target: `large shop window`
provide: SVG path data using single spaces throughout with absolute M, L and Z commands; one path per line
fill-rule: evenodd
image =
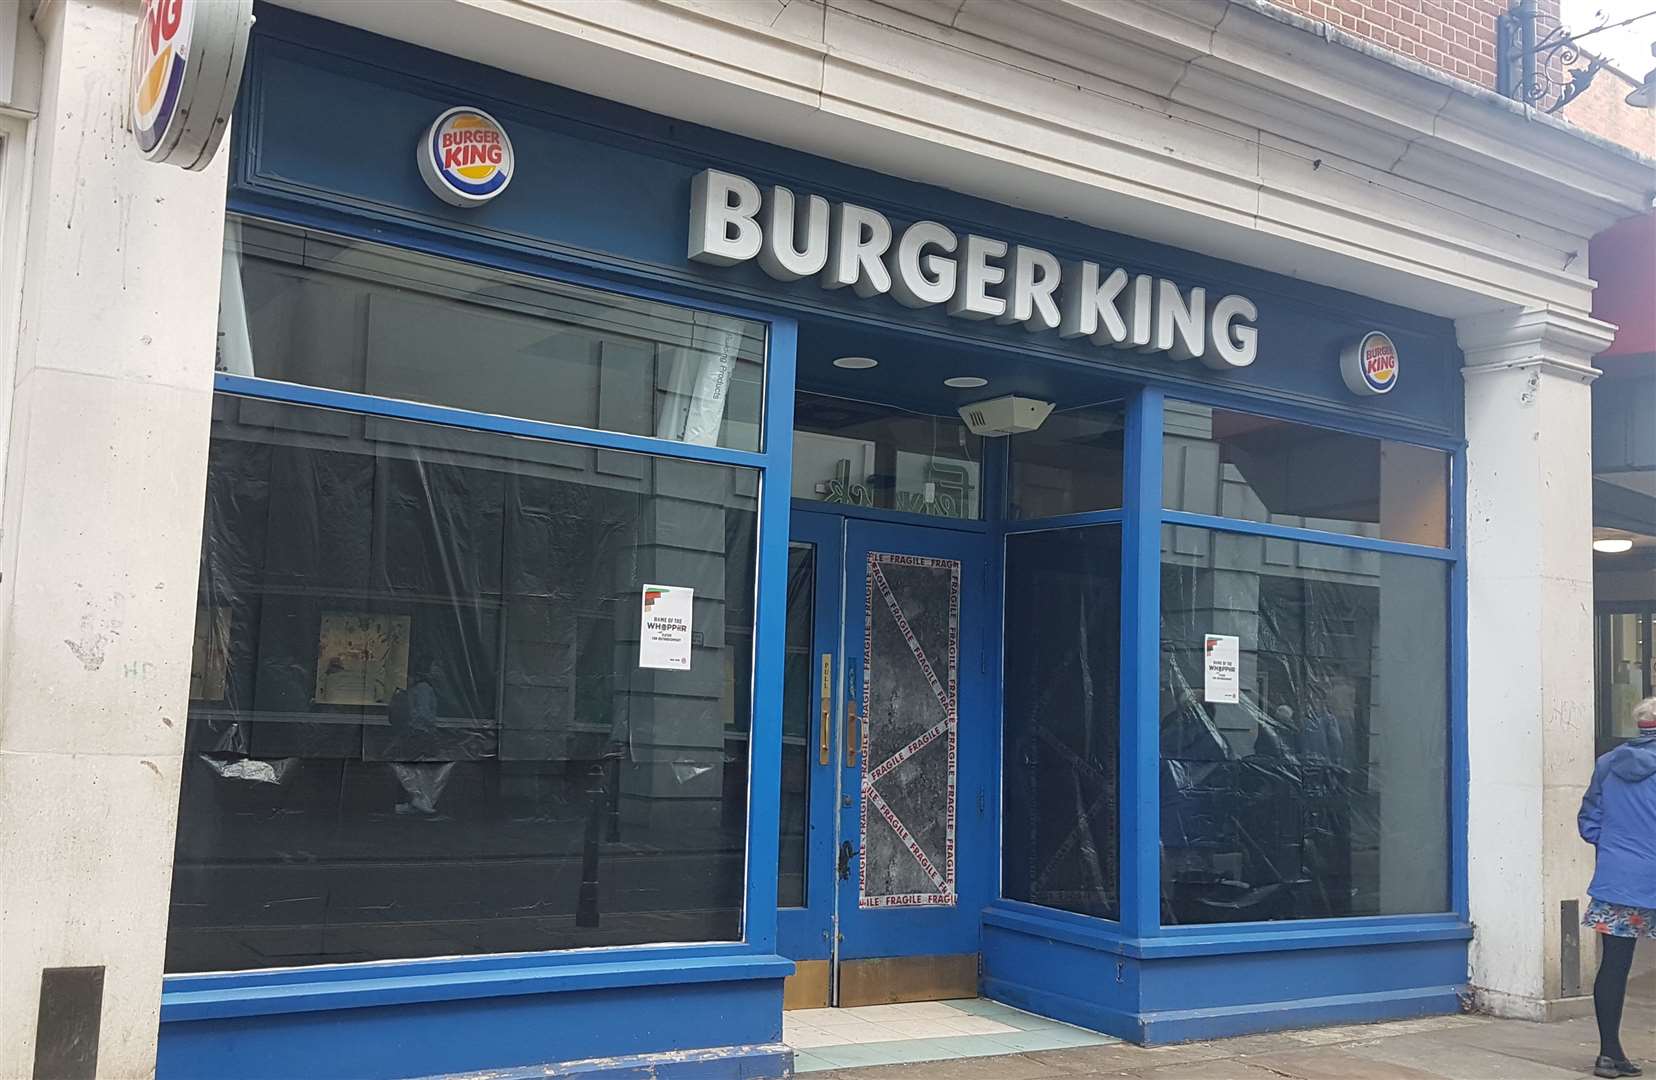
M 519 276 L 403 250 L 257 221 L 236 218 L 228 222 L 217 365 L 222 372 L 549 422 L 742 450 L 760 450 L 765 346 L 764 326 L 738 318 Z
M 970 433 L 958 417 L 913 413 L 895 408 L 801 392 L 795 401 L 792 496 L 797 499 L 894 510 L 937 517 L 974 520 L 982 517 L 982 481 L 983 439 Z
M 1167 402 L 1164 419 L 1164 506 L 1168 509 L 1440 547 L 1448 543 L 1450 455 L 1432 449 L 1183 402 Z
M 740 937 L 744 868 L 757 479 L 752 471 L 220 396 L 215 402 L 195 654 L 166 968 L 192 971 Z M 694 589 L 691 668 L 683 672 L 640 667 L 640 611 L 646 583 Z
M 1656 613 L 1647 606 L 1642 610 L 1630 605 L 1630 610 L 1597 612 L 1595 623 L 1595 636 L 1598 746 L 1601 753 L 1624 741 L 1638 737 L 1638 731 L 1632 715 L 1634 706 L 1656 692 Z
M 1449 906 L 1448 564 L 1444 561 L 1190 527 L 1166 526 L 1163 533 L 1161 590 L 1162 896 L 1164 923 L 1205 923 L 1446 911 Z
M 1121 533 L 1111 525 L 1008 535 L 1006 543 L 1004 694 L 1004 769 L 1003 894 L 1008 898 L 1109 919 L 1119 919 L 1119 718 Z
M 753 469 L 616 450 L 223 394 L 214 403 L 199 598 L 166 968 L 184 972 L 653 943 L 740 940 L 743 930 L 759 473 Z M 221 307 L 221 364 L 226 370 L 712 445 L 755 445 L 765 328 L 742 320 L 492 275 L 428 259 L 242 221 L 240 229 L 283 252 L 228 264 Z M 640 642 L 651 604 L 676 605 L 689 589 L 688 668 Z M 714 368 L 726 390 L 706 397 Z
M 1008 516 L 1015 519 L 1033 519 L 1120 508 L 1123 496 L 1125 411 L 1119 403 L 1055 412 L 1038 430 L 1009 437 L 1011 496 Z

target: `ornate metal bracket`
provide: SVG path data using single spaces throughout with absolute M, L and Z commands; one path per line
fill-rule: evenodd
M 1511 9 L 1497 18 L 1497 91 L 1550 113 L 1557 112 L 1587 89 L 1607 61 L 1601 57 L 1585 52 L 1578 43 L 1581 38 L 1608 27 L 1602 23 L 1578 34 L 1572 34 L 1553 16 L 1539 14 L 1535 0 L 1518 0 Z M 1539 24 L 1544 21 L 1552 25 L 1543 29 Z

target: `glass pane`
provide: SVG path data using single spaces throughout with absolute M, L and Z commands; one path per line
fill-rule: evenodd
M 779 907 L 803 907 L 806 902 L 810 780 L 818 732 L 816 708 L 819 702 L 820 662 L 814 647 L 814 591 L 816 567 L 816 546 L 795 542 L 789 551 L 784 682 L 778 885 Z
M 1448 910 L 1448 568 L 1443 562 L 1171 525 L 1163 530 L 1161 728 L 1164 922 L 1201 923 L 1433 912 Z
M 954 905 L 956 897 L 956 817 L 961 564 L 957 560 L 868 552 L 866 569 L 861 748 L 864 771 L 858 894 L 860 908 Z
M 1122 505 L 1124 457 L 1124 411 L 1120 405 L 1111 405 L 1054 413 L 1037 431 L 1009 437 L 1011 477 L 1011 518 L 1029 519 L 1117 508 Z
M 675 941 L 735 940 L 741 936 L 757 476 L 751 471 L 221 396 L 214 403 L 196 642 L 166 962 L 167 971 L 197 971 Z M 646 586 L 692 588 L 688 670 L 644 668 L 640 631 Z
M 1637 737 L 1637 728 L 1632 716 L 1633 706 L 1651 694 L 1651 672 L 1647 660 L 1649 653 L 1645 639 L 1647 623 L 1644 613 L 1600 614 L 1596 643 L 1599 650 L 1598 672 L 1605 682 L 1600 696 L 1601 708 L 1605 710 L 1599 725 L 1601 737 L 1612 742 Z
M 792 496 L 797 498 L 962 519 L 980 518 L 982 440 L 969 432 L 957 417 L 935 417 L 842 399 L 800 393 L 796 399 Z
M 1004 695 L 1004 895 L 1009 898 L 1109 919 L 1119 919 L 1119 715 L 1121 535 L 1115 525 L 1011 535 L 1006 540 Z
M 1435 546 L 1447 545 L 1449 455 L 1439 451 L 1183 402 L 1168 401 L 1164 413 L 1164 506 L 1170 509 Z
M 766 328 L 748 320 L 495 271 L 434 256 L 235 217 L 227 223 L 217 366 L 220 371 L 490 413 L 712 446 L 756 451 L 760 445 Z

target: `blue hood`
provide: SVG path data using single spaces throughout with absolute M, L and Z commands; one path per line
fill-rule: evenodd
M 1656 736 L 1644 736 L 1623 745 L 1608 755 L 1608 766 L 1613 775 L 1628 782 L 1640 782 L 1656 774 Z
M 1643 908 L 1656 908 L 1656 737 L 1645 736 L 1623 745 L 1600 757 L 1577 819 L 1582 837 L 1596 847 L 1596 870 L 1588 892 L 1596 900 Z

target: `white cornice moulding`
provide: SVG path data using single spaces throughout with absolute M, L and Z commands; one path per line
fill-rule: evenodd
M 1590 361 L 1615 339 L 1615 326 L 1579 313 L 1553 309 L 1529 309 L 1521 311 L 1502 311 L 1456 320 L 1456 337 L 1465 359 L 1463 373 L 1466 377 L 1520 368 L 1535 368 L 1545 373 L 1590 383 L 1602 373 Z

